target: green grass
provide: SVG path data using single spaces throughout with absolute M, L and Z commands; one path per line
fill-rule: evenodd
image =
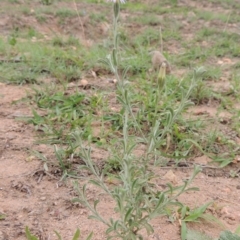
M 8 0 L 9 3 L 16 4 L 21 3 L 17 0 Z
M 208 41 L 212 39 L 215 40 L 219 34 L 219 30 L 215 28 L 211 28 L 203 27 L 202 29 L 197 32 L 196 37 L 195 36 L 196 41 L 201 41 L 205 40 L 205 41 L 207 40 Z
M 148 28 L 141 33 L 136 36 L 133 41 L 134 41 L 135 44 L 142 46 L 148 47 L 148 48 L 153 45 L 153 46 L 160 41 L 160 32 L 157 30 L 153 28 Z
M 228 0 L 210 0 L 210 2 L 217 4 L 225 8 L 236 9 L 240 9 L 240 3 L 236 1 Z
M 38 40 L 44 38 L 32 27 L 23 31 L 19 30 L 12 32 L 7 39 L 0 39 L 0 49 L 6 60 L 0 64 L 0 68 L 3 73 L 3 81 L 15 84 L 40 84 L 37 92 L 41 92 L 42 79 L 49 78 L 63 86 L 62 90 L 55 95 L 43 96 L 36 92 L 35 101 L 40 109 L 39 101 L 49 101 L 53 98 L 59 98 L 59 102 L 48 106 L 49 116 L 58 115 L 59 128 L 54 130 L 51 124 L 51 118 L 46 118 L 38 115 L 36 110 L 32 122 L 36 126 L 46 126 L 44 131 L 57 139 L 65 139 L 75 126 L 83 126 L 87 121 L 91 122 L 94 116 L 89 115 L 89 119 L 81 118 L 78 111 L 75 117 L 69 113 L 66 117 L 61 115 L 65 110 L 64 104 L 72 100 L 65 97 L 69 94 L 66 90 L 67 83 L 80 80 L 85 73 L 93 68 L 97 67 L 110 73 L 109 68 L 99 61 L 106 56 L 111 45 L 108 40 L 104 42 L 99 41 L 89 49 L 85 49 L 80 43 L 80 39 L 73 36 L 67 37 L 56 35 L 49 41 L 35 43 L 31 41 L 34 37 Z M 138 114 L 138 118 L 142 123 L 142 128 L 146 130 L 150 128 L 155 114 L 151 111 L 154 107 L 154 89 L 146 83 L 154 81 L 154 73 L 147 74 L 151 64 L 149 50 L 159 48 L 162 36 L 165 47 L 169 41 L 175 40 L 179 42 L 185 50 L 177 56 L 170 53 L 169 57 L 176 68 L 190 68 L 201 65 L 211 60 L 213 56 L 218 57 L 230 56 L 239 57 L 239 48 L 237 44 L 240 35 L 213 28 L 204 28 L 198 31 L 195 38 L 190 42 L 185 42 L 181 32 L 181 24 L 172 19 L 170 15 L 164 17 L 163 21 L 154 13 L 162 11 L 169 15 L 168 8 L 171 4 L 174 13 L 186 16 L 186 7 L 177 7 L 177 2 L 164 2 L 161 10 L 149 10 L 153 6 L 147 6 L 142 3 L 121 5 L 124 11 L 142 11 L 146 8 L 152 14 L 139 15 L 131 17 L 131 22 L 135 22 L 141 25 L 151 26 L 142 30 L 131 37 L 131 32 L 121 31 L 120 36 L 123 50 L 121 54 L 121 71 L 128 68 L 129 79 L 133 85 L 140 83 L 136 89 L 132 88 L 133 93 L 132 98 L 136 105 L 143 106 Z M 203 104 L 214 98 L 224 102 L 223 97 L 212 92 L 206 85 L 206 81 L 211 80 L 218 81 L 222 75 L 222 69 L 218 66 L 206 66 L 207 71 L 202 80 L 198 82 L 196 87 L 191 96 L 191 100 L 196 104 Z M 177 140 L 172 142 L 172 151 L 184 152 L 190 146 L 189 144 L 177 145 L 186 138 L 195 138 L 194 132 L 199 130 L 180 119 L 176 124 L 172 133 L 172 138 Z M 42 5 L 36 12 L 37 19 L 44 25 L 47 20 L 47 14 L 53 14 L 60 19 L 76 18 L 76 10 L 63 8 L 53 9 L 58 5 L 54 4 L 47 6 Z M 177 86 L 179 79 L 171 75 L 168 81 L 169 97 L 165 99 L 168 104 L 163 105 L 161 111 L 177 103 L 180 98 L 179 87 L 187 89 L 191 76 L 187 76 L 182 86 Z M 121 120 L 118 114 L 110 113 L 103 116 L 101 121 L 111 123 L 113 131 L 121 129 Z M 215 15 L 211 17 L 208 12 L 198 11 L 197 16 L 206 21 L 210 21 L 214 19 L 226 20 L 224 16 Z M 103 13 L 89 13 L 89 18 L 94 22 L 108 21 Z M 210 45 L 205 48 L 198 46 L 195 41 L 209 41 Z M 63 135 L 62 124 L 69 126 L 69 131 Z M 83 104 L 84 111 L 91 112 L 91 107 Z M 91 124 L 89 124 L 85 134 L 91 134 Z M 163 27 L 161 36 L 158 26 L 162 24 L 168 27 Z M 103 137 L 107 139 L 115 136 L 111 134 Z M 138 93 L 147 92 L 146 96 Z M 69 110 L 73 107 L 70 103 Z M 65 117 L 67 122 L 62 122 Z M 134 127 L 134 122 L 129 125 Z M 79 122 L 75 121 L 79 117 Z
M 55 14 L 55 16 L 60 18 L 61 19 L 69 18 L 77 16 L 77 15 L 76 11 L 75 11 L 71 9 L 63 8 L 65 9 L 58 9 Z
M 198 17 L 198 18 L 206 21 L 219 20 L 223 22 L 224 23 L 226 23 L 228 21 L 229 17 L 228 15 L 220 13 L 214 13 L 210 11 L 197 11 L 196 14 Z
M 132 22 L 144 25 L 156 26 L 160 24 L 162 23 L 160 22 L 162 22 L 160 17 L 150 14 L 143 14 L 145 15 L 141 15 L 136 17 L 133 17 L 129 20 Z
M 90 18 L 93 22 L 97 22 L 106 21 L 106 14 L 102 13 L 93 13 L 95 14 L 90 14 Z

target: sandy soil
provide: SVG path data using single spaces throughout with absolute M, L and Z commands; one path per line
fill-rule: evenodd
M 27 86 L 17 86 L 0 83 L 0 211 L 0 215 L 6 215 L 5 219 L 0 221 L 0 240 L 26 239 L 24 230 L 27 225 L 41 240 L 57 239 L 54 230 L 62 234 L 63 239 L 70 240 L 77 228 L 81 229 L 83 240 L 92 230 L 94 233 L 93 240 L 106 240 L 105 226 L 96 221 L 88 219 L 89 211 L 80 204 L 74 204 L 70 201 L 75 197 L 72 178 L 62 182 L 57 174 L 53 173 L 48 174 L 44 171 L 42 162 L 38 160 L 31 154 L 31 150 L 38 149 L 45 153 L 51 151 L 47 146 L 35 143 L 37 133 L 33 127 L 20 119 L 22 117 L 31 115 L 31 110 L 28 104 L 20 101 L 31 89 Z M 194 181 L 193 186 L 199 187 L 200 191 L 193 194 L 187 193 L 182 195 L 179 199 L 190 206 L 195 207 L 210 201 L 214 202 L 207 211 L 220 220 L 230 230 L 235 231 L 240 221 L 240 186 L 238 178 L 231 178 L 229 174 L 230 170 L 237 170 L 240 166 L 237 160 L 236 163 L 227 168 L 222 169 L 214 168 L 204 168 Z M 167 217 L 159 217 L 153 221 L 154 235 L 144 238 L 149 239 L 180 240 L 180 229 L 178 220 L 171 224 Z M 159 188 L 169 181 L 177 185 L 190 176 L 192 169 L 191 165 L 186 168 L 162 168 L 157 170 L 160 177 L 157 181 Z M 115 216 L 113 202 L 109 197 L 102 194 L 94 187 L 90 186 L 88 192 L 89 199 L 100 199 L 99 211 L 105 218 Z M 0 29 L 3 33 L 9 31 L 13 25 L 35 23 L 38 30 L 48 36 L 52 33 L 46 26 L 40 25 L 31 16 L 27 17 L 20 23 L 13 17 L 5 15 L 1 21 Z M 216 238 L 222 229 L 218 224 L 204 221 L 197 224 L 191 223 L 192 228 L 202 231 Z M 213 117 L 218 114 L 217 105 L 209 104 L 194 107 L 188 112 L 197 116 L 204 114 Z M 70 32 L 81 31 L 81 26 L 74 22 L 68 23 L 60 29 L 55 20 L 50 18 L 51 28 L 60 34 L 66 35 Z M 199 156 L 191 161 L 205 166 L 211 160 L 204 156 Z M 193 1 L 181 1 L 190 3 L 210 11 L 215 7 L 210 4 L 193 3 Z M 219 89 L 229 88 L 228 79 L 224 79 L 214 86 Z M 86 34 L 91 45 L 94 29 L 89 28 Z M 223 118 L 230 119 L 232 114 L 222 111 Z M 96 34 L 104 37 L 104 26 L 99 30 Z M 167 46 L 169 51 L 176 49 L 177 43 Z M 95 158 L 102 158 L 101 153 L 95 153 Z M 171 170 L 173 175 L 169 178 L 165 177 Z M 186 34 L 189 30 L 187 25 L 183 30 Z M 235 136 L 235 140 L 240 144 L 240 139 Z M 86 19 L 85 26 L 89 26 Z M 235 26 L 229 25 L 232 30 Z M 113 88 L 112 83 L 108 87 Z M 71 3 L 69 7 L 74 7 Z M 89 7 L 94 8 L 94 4 Z M 82 180 L 77 180 L 82 184 Z M 219 12 L 223 11 L 222 7 Z

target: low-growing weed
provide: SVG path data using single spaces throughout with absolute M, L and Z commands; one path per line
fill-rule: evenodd
M 160 34 L 156 29 L 150 28 L 148 28 L 148 29 L 144 31 L 144 32 L 140 34 L 135 37 L 134 42 L 135 42 L 139 45 L 141 46 L 145 46 L 149 47 L 154 45 L 159 42 L 160 38 Z
M 45 5 L 51 5 L 53 2 L 53 0 L 41 0 L 42 4 Z
M 186 92 L 182 93 L 180 103 L 175 109 L 169 108 L 163 109 L 161 113 L 157 115 L 161 109 L 159 103 L 165 94 L 166 88 L 165 82 L 166 78 L 166 64 L 160 68 L 156 81 L 156 90 L 153 99 L 154 104 L 153 109 L 153 117 L 151 125 L 147 134 L 143 132 L 141 125 L 137 120 L 132 108 L 131 95 L 131 90 L 125 78 L 125 73 L 122 78 L 119 73 L 119 61 L 117 35 L 117 20 L 118 22 L 120 3 L 114 2 L 114 47 L 111 54 L 107 58 L 106 63 L 108 63 L 118 82 L 117 89 L 117 99 L 121 103 L 122 109 L 118 117 L 122 122 L 122 138 L 118 147 L 118 154 L 114 155 L 115 160 L 111 162 L 118 163 L 120 171 L 116 177 L 119 182 L 118 186 L 111 188 L 104 182 L 104 173 L 97 166 L 91 158 L 91 148 L 90 144 L 84 144 L 82 137 L 82 131 L 76 131 L 71 134 L 74 140 L 74 145 L 79 146 L 79 152 L 77 153 L 86 164 L 80 167 L 89 171 L 93 177 L 89 182 L 100 188 L 110 197 L 116 202 L 115 211 L 118 215 L 117 219 L 112 218 L 108 219 L 103 218 L 97 210 L 98 200 L 94 201 L 93 205 L 87 200 L 87 185 L 81 186 L 76 182 L 75 187 L 80 197 L 73 200 L 84 204 L 93 214 L 89 217 L 104 223 L 107 227 L 107 231 L 108 239 L 144 239 L 140 230 L 145 230 L 148 235 L 154 231 L 150 223 L 150 220 L 160 215 L 166 214 L 168 206 L 182 205 L 176 198 L 185 191 L 196 190 L 195 188 L 188 188 L 189 184 L 193 181 L 194 177 L 199 173 L 200 169 L 195 167 L 192 177 L 180 186 L 175 188 L 169 184 L 167 190 L 163 191 L 159 191 L 151 181 L 155 175 L 154 171 L 150 171 L 149 165 L 153 158 L 161 157 L 161 151 L 159 148 L 165 140 L 165 138 L 172 129 L 181 113 L 191 104 L 189 98 L 194 87 L 194 82 L 203 71 L 200 69 L 195 70 L 193 78 L 189 88 Z M 133 151 L 141 143 L 146 144 L 146 148 L 141 157 L 136 157 Z M 132 121 L 135 130 L 139 132 L 139 137 L 130 135 L 130 121 Z M 165 118 L 166 123 L 162 126 L 162 118 Z
M 39 240 L 39 238 L 31 233 L 28 227 L 25 228 L 25 233 L 27 240 Z M 80 231 L 81 230 L 77 229 L 72 239 L 73 240 L 79 240 L 80 238 Z M 62 238 L 60 234 L 56 231 L 54 231 L 58 239 L 58 240 L 62 240 Z M 86 239 L 87 240 L 88 240 L 92 239 L 93 233 L 90 233 Z
M 91 124 L 91 120 L 94 110 L 89 107 L 89 100 L 84 94 L 77 92 L 74 94 L 68 95 L 63 92 L 56 92 L 50 95 L 44 93 L 35 89 L 36 93 L 35 98 L 37 104 L 40 109 L 45 109 L 47 113 L 47 117 L 39 115 L 36 111 L 33 111 L 33 117 L 27 120 L 31 123 L 35 125 L 38 129 L 42 129 L 49 137 L 53 136 L 55 138 L 65 140 L 71 130 L 77 127 L 85 126 L 84 130 L 86 133 L 87 129 L 86 126 Z M 90 132 L 87 133 L 90 134 Z
M 211 203 L 208 203 L 192 210 L 188 209 L 190 208 L 186 206 L 181 207 L 179 210 L 179 211 L 181 218 L 181 238 L 182 240 L 187 239 L 187 227 L 186 223 L 189 222 L 193 222 L 197 221 L 201 218 L 207 219 L 211 218 L 211 221 L 213 217 L 209 215 L 205 214 L 205 212 L 208 207 Z
M 76 12 L 70 9 L 60 9 L 56 11 L 55 16 L 61 18 L 59 19 L 71 18 L 69 17 L 74 17 L 76 16 Z

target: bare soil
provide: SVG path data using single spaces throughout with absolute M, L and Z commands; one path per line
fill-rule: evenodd
M 25 226 L 29 227 L 33 233 L 43 240 L 57 239 L 54 230 L 56 230 L 62 235 L 63 239 L 70 240 L 77 228 L 81 229 L 83 240 L 92 230 L 94 234 L 93 239 L 100 240 L 106 239 L 105 226 L 97 221 L 88 219 L 89 211 L 79 204 L 74 204 L 70 201 L 75 197 L 73 189 L 73 179 L 68 179 L 62 182 L 56 172 L 48 175 L 43 170 L 43 163 L 38 160 L 31 154 L 31 150 L 38 149 L 45 153 L 52 151 L 44 145 L 35 144 L 36 132 L 34 127 L 22 121 L 20 117 L 32 115 L 29 105 L 21 101 L 31 89 L 27 86 L 17 86 L 0 83 L 0 213 L 6 216 L 5 220 L 0 220 L 0 240 L 25 239 Z M 232 178 L 229 174 L 231 170 L 236 171 L 240 166 L 239 159 L 233 164 L 227 168 L 219 169 L 214 167 L 210 168 L 203 168 L 203 172 L 198 175 L 192 186 L 199 187 L 200 191 L 181 195 L 180 200 L 193 208 L 210 201 L 214 202 L 208 211 L 220 220 L 228 230 L 235 231 L 240 221 L 240 187 L 239 178 Z M 78 21 L 73 20 L 60 28 L 54 19 L 49 17 L 48 27 L 39 24 L 30 16 L 25 16 L 20 22 L 15 18 L 4 13 L 0 26 L 1 34 L 5 33 L 17 25 L 34 25 L 38 30 L 51 38 L 52 29 L 59 34 L 66 35 L 70 32 L 81 34 L 81 27 Z M 167 217 L 159 217 L 153 221 L 154 235 L 144 238 L 149 239 L 180 240 L 180 226 L 178 221 L 171 223 Z M 156 181 L 160 188 L 169 181 L 176 185 L 189 177 L 192 172 L 192 164 L 185 168 L 162 168 L 158 170 L 160 177 Z M 99 210 L 103 216 L 108 218 L 114 216 L 114 204 L 111 199 L 99 192 L 99 190 L 90 186 L 88 193 L 88 199 L 100 199 Z M 204 221 L 196 224 L 191 223 L 191 227 L 206 233 L 216 238 L 223 229 L 217 224 Z M 208 102 L 208 104 L 194 107 L 187 113 L 198 116 L 205 113 L 214 118 L 218 113 L 217 106 Z M 89 44 L 98 36 L 103 38 L 105 33 L 103 27 L 99 31 L 99 26 L 86 28 L 90 24 L 83 18 L 86 36 Z M 218 11 L 215 6 L 204 1 L 181 1 L 183 5 L 193 4 L 202 9 Z M 205 156 L 199 156 L 191 162 L 206 165 L 211 161 Z M 217 83 L 216 89 L 224 89 L 230 87 L 226 78 Z M 169 52 L 178 50 L 177 43 L 167 46 Z M 102 159 L 105 153 L 96 150 L 94 157 Z M 221 113 L 223 118 L 230 119 L 232 115 L 226 111 Z M 186 22 L 186 37 L 193 27 Z M 67 4 L 61 3 L 61 7 L 67 6 L 74 9 L 74 4 Z M 89 5 L 88 8 L 97 11 L 97 5 Z M 114 88 L 113 84 L 106 81 L 105 87 L 109 85 L 109 89 Z M 236 136 L 234 140 L 240 145 L 240 139 Z M 232 30 L 236 26 L 228 25 Z M 90 83 L 95 80 L 88 78 Z M 225 9 L 220 8 L 219 13 Z M 33 3 L 32 10 L 36 7 Z M 83 6 L 79 3 L 79 9 Z

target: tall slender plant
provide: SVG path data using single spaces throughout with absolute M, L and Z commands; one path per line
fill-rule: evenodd
M 192 177 L 181 186 L 175 188 L 169 184 L 167 189 L 163 191 L 158 191 L 157 188 L 151 180 L 154 176 L 154 172 L 149 170 L 149 166 L 153 153 L 158 149 L 159 145 L 173 125 L 177 117 L 190 103 L 188 100 L 189 95 L 193 87 L 192 83 L 187 94 L 183 94 L 181 102 L 177 109 L 168 109 L 164 114 L 168 115 L 166 127 L 160 128 L 161 121 L 158 115 L 158 103 L 161 98 L 161 94 L 164 90 L 164 85 L 166 77 L 166 66 L 163 64 L 159 71 L 157 79 L 158 88 L 155 98 L 155 119 L 151 130 L 148 135 L 144 134 L 139 123 L 138 123 L 132 110 L 130 89 L 126 80 L 127 73 L 127 69 L 121 73 L 119 70 L 119 61 L 120 63 L 118 28 L 120 12 L 120 4 L 126 2 L 123 0 L 112 0 L 113 4 L 113 49 L 105 61 L 110 67 L 117 80 L 117 100 L 121 103 L 122 109 L 121 114 L 123 125 L 122 133 L 123 137 L 121 142 L 122 144 L 116 159 L 121 167 L 121 170 L 116 178 L 119 180 L 119 185 L 114 187 L 109 187 L 104 181 L 104 175 L 94 163 L 91 157 L 91 149 L 90 145 L 86 146 L 82 141 L 81 132 L 77 131 L 72 134 L 76 146 L 80 146 L 80 152 L 79 154 L 85 163 L 82 167 L 91 172 L 94 177 L 88 182 L 93 184 L 101 189 L 114 200 L 116 205 L 114 209 L 117 215 L 116 219 L 112 218 L 106 219 L 100 215 L 97 209 L 98 201 L 97 199 L 93 205 L 89 202 L 86 196 L 87 186 L 80 186 L 76 181 L 75 186 L 80 197 L 74 200 L 83 203 L 92 213 L 91 217 L 103 223 L 107 226 L 106 233 L 109 239 L 121 239 L 128 240 L 143 239 L 145 234 L 151 234 L 154 230 L 151 225 L 151 219 L 163 214 L 166 214 L 168 205 L 182 205 L 177 201 L 177 197 L 184 192 L 193 189 L 188 187 L 200 170 L 197 166 L 193 172 Z M 138 146 L 139 142 L 137 138 L 129 134 L 129 122 L 131 119 L 134 123 L 141 136 L 141 143 L 144 142 L 147 146 L 144 154 L 140 157 L 134 156 L 133 150 Z

